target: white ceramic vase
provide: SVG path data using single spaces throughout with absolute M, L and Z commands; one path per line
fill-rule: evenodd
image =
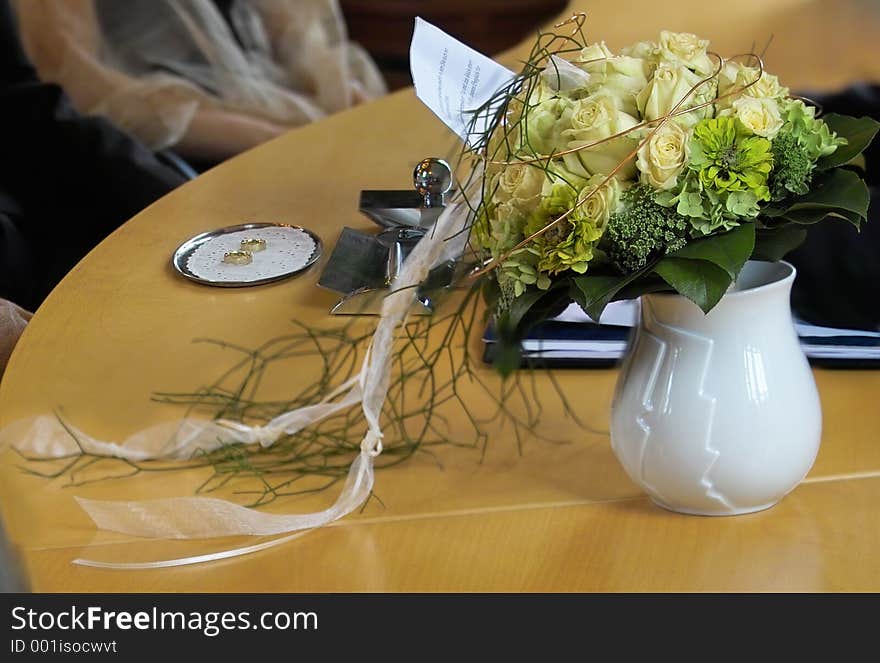
M 611 436 L 613 451 L 631 478 L 660 506 L 678 512 L 703 515 L 729 515 L 755 512 L 774 505 L 803 479 L 815 460 L 821 437 L 821 407 L 813 376 L 794 330 L 789 301 L 795 270 L 788 262 L 747 262 L 734 286 L 707 315 L 681 295 L 653 294 L 642 297 L 640 321 L 620 374 L 612 407 Z

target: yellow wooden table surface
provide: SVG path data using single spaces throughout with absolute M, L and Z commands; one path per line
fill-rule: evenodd
M 527 436 L 520 450 L 509 426 L 486 425 L 490 437 L 484 459 L 478 450 L 441 446 L 377 474 L 376 495 L 363 512 L 272 550 L 225 562 L 166 570 L 110 571 L 71 566 L 76 556 L 127 562 L 159 559 L 249 544 L 245 537 L 193 542 L 143 540 L 97 531 L 74 501 L 74 496 L 125 499 L 192 494 L 206 475 L 203 470 L 142 475 L 70 487 L 68 476 L 50 480 L 23 473 L 11 451 L 0 456 L 0 504 L 8 533 L 20 549 L 35 591 L 645 591 L 880 590 L 880 407 L 880 371 L 815 371 L 823 405 L 824 429 L 820 456 L 806 481 L 777 506 L 765 512 L 729 518 L 700 518 L 667 513 L 653 506 L 626 477 L 611 453 L 606 432 L 615 370 L 571 370 L 557 373 L 560 385 L 593 432 L 566 420 L 544 374 L 535 377 L 545 407 L 541 430 L 556 443 Z M 198 178 L 137 215 L 87 256 L 49 297 L 26 330 L 0 386 L 0 425 L 61 407 L 71 421 L 100 439 L 120 439 L 145 426 L 179 417 L 181 410 L 150 400 L 155 391 L 193 392 L 228 366 L 234 355 L 192 340 L 206 337 L 251 347 L 292 330 L 292 320 L 330 326 L 334 294 L 315 286 L 323 262 L 300 277 L 266 286 L 233 290 L 200 286 L 176 276 L 168 261 L 177 245 L 198 232 L 247 221 L 282 221 L 314 229 L 325 241 L 325 260 L 343 227 L 372 228 L 356 210 L 360 189 L 406 188 L 413 163 L 425 155 L 452 155 L 456 141 L 408 90 L 289 133 Z M 721 53 L 737 54 L 776 35 L 766 58 L 768 68 L 798 90 L 829 88 L 877 74 L 878 13 L 870 2 L 737 2 L 736 21 L 722 16 L 706 2 L 573 3 L 590 11 L 588 35 L 617 48 L 666 28 L 701 32 Z M 338 486 L 324 493 L 272 502 L 269 512 L 295 512 L 324 507 L 334 500 Z M 267 375 L 266 391 L 283 395 L 300 386 L 311 363 Z M 463 394 L 476 410 L 489 411 L 480 391 L 465 385 Z M 479 372 L 490 384 L 498 383 L 487 368 Z

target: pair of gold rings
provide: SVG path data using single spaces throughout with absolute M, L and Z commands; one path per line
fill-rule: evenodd
M 248 238 L 240 240 L 240 250 L 234 250 L 225 252 L 223 258 L 224 263 L 236 265 L 246 265 L 251 263 L 253 259 L 253 253 L 261 251 L 265 249 L 267 245 L 266 240 L 261 238 Z

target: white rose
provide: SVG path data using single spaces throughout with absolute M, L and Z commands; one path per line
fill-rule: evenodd
M 565 96 L 546 96 L 545 84 L 541 84 L 530 99 L 524 126 L 520 126 L 519 132 L 521 142 L 528 142 L 528 151 L 546 155 L 562 149 L 563 140 L 561 134 L 563 130 L 570 128 L 571 124 L 569 119 L 572 111 L 573 102 Z M 541 99 L 537 104 L 533 99 Z
M 600 237 L 606 226 L 608 219 L 618 206 L 621 189 L 621 185 L 617 179 L 613 178 L 604 185 L 600 186 L 607 176 L 600 173 L 591 177 L 581 191 L 580 198 L 587 198 L 572 215 L 575 222 L 584 221 L 595 229 L 595 234 L 591 234 L 587 239 L 594 241 Z
M 784 122 L 779 111 L 777 102 L 773 99 L 742 96 L 733 101 L 731 110 L 725 112 L 725 114 L 732 113 L 748 130 L 757 135 L 772 140 L 783 126 Z
M 637 115 L 636 96 L 646 85 L 652 69 L 649 63 L 639 58 L 626 56 L 614 56 L 601 42 L 582 50 L 579 60 L 580 67 L 589 73 L 590 79 L 586 89 L 590 95 L 603 94 L 612 97 L 620 110 L 630 115 Z
M 703 77 L 710 75 L 718 68 L 706 52 L 710 41 L 701 39 L 690 33 L 678 33 L 667 31 L 662 31 L 658 45 L 660 63 L 685 66 Z
M 522 163 L 503 166 L 503 168 L 491 185 L 494 192 L 493 200 L 498 203 L 512 205 L 527 213 L 534 209 L 539 204 L 543 185 L 546 178 L 544 170 L 536 164 Z
M 610 95 L 617 101 L 619 109 L 630 115 L 636 116 L 638 112 L 637 96 L 646 86 L 651 73 L 651 66 L 643 59 L 625 56 L 617 56 L 607 62 L 604 80 L 600 88 L 596 89 L 591 88 L 591 93 L 601 92 Z
M 639 94 L 636 100 L 640 111 L 645 120 L 654 120 L 670 113 L 681 100 L 687 98 L 678 109 L 680 111 L 715 99 L 715 85 L 713 80 L 703 84 L 691 93 L 691 89 L 703 79 L 683 65 L 674 66 L 661 63 L 656 70 L 650 82 Z M 690 129 L 703 118 L 710 117 L 714 109 L 710 105 L 701 109 L 675 116 L 672 120 Z
M 604 71 L 604 62 L 613 57 L 613 53 L 607 47 L 604 41 L 600 41 L 592 44 L 582 49 L 578 61 L 579 65 L 583 70 L 591 73 Z
M 570 118 L 571 128 L 562 132 L 562 137 L 567 141 L 565 150 L 590 145 L 636 126 L 639 122 L 636 118 L 620 110 L 612 96 L 599 94 L 575 101 Z M 624 135 L 607 142 L 588 147 L 563 156 L 566 166 L 574 173 L 586 178 L 596 173 L 609 173 L 628 157 L 638 143 L 631 135 Z M 632 159 L 615 175 L 621 179 L 629 179 L 635 176 L 635 165 Z
M 669 190 L 676 186 L 678 176 L 686 164 L 688 151 L 689 132 L 674 122 L 665 122 L 638 151 L 637 162 L 637 167 L 640 172 L 640 181 L 656 189 Z
M 652 70 L 651 64 L 640 58 L 627 56 L 614 56 L 603 41 L 582 49 L 579 60 L 581 68 L 590 73 L 588 88 L 590 94 L 605 94 L 611 96 L 617 104 L 619 109 L 630 115 L 636 115 L 638 111 L 635 97 L 645 87 Z
M 622 55 L 636 58 L 644 60 L 650 66 L 651 70 L 656 67 L 659 57 L 659 47 L 657 43 L 646 41 L 641 41 L 620 50 Z
M 771 99 L 780 100 L 786 98 L 789 93 L 789 89 L 780 85 L 777 76 L 763 71 L 758 79 L 759 70 L 736 62 L 728 61 L 719 75 L 718 88 L 718 96 L 723 98 L 719 99 L 716 107 L 720 110 L 730 108 L 734 100 L 741 96 L 745 96 L 762 99 Z M 725 96 L 731 94 L 730 98 Z

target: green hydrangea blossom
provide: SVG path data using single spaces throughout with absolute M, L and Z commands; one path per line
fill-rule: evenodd
M 600 247 L 623 273 L 632 273 L 647 264 L 648 260 L 659 253 L 668 253 L 680 249 L 686 244 L 689 228 L 688 220 L 679 214 L 672 207 L 664 207 L 656 202 L 653 189 L 647 185 L 636 184 L 621 195 L 621 208 L 610 216 L 606 230 Z
M 572 173 L 556 162 L 548 173 L 548 179 L 545 183 L 542 193 L 542 198 L 538 209 L 530 222 L 530 227 L 525 230 L 530 233 L 540 228 L 534 228 L 535 222 L 541 223 L 549 217 L 561 215 L 572 207 L 578 199 L 579 193 L 585 183 L 584 179 Z
M 506 311 L 517 297 L 521 296 L 526 290 L 536 284 L 536 279 L 529 277 L 534 276 L 537 257 L 535 252 L 528 247 L 515 253 L 496 270 L 494 274 L 499 286 L 500 297 L 497 306 L 499 311 Z
M 517 206 L 508 203 L 498 204 L 491 202 L 482 206 L 474 222 L 473 230 L 475 239 L 478 245 L 487 250 L 491 256 L 496 257 L 513 248 L 522 238 L 522 232 L 527 218 Z
M 523 238 L 523 230 L 527 219 L 516 206 L 505 204 L 497 205 L 491 204 L 483 207 L 475 222 L 473 229 L 476 241 L 491 257 L 496 258 L 513 249 Z M 510 255 L 502 264 L 497 272 L 499 284 L 502 288 L 502 293 L 506 293 L 512 297 L 521 295 L 527 287 L 537 283 L 536 272 L 538 257 L 536 252 L 526 247 Z
M 498 280 L 503 296 L 518 297 L 529 287 L 550 288 L 550 275 L 570 269 L 583 273 L 592 256 L 591 247 L 602 233 L 579 206 L 571 215 L 528 245 L 508 256 L 498 269 Z M 504 203 L 491 202 L 482 206 L 475 221 L 473 230 L 476 241 L 490 256 L 497 258 L 509 251 L 526 237 L 539 230 L 575 206 L 586 183 L 584 179 L 567 171 L 561 163 L 554 162 L 552 169 L 540 174 L 544 180 L 539 203 L 528 213 L 513 199 Z
M 707 235 L 717 232 L 729 230 L 739 225 L 742 216 L 753 217 L 757 215 L 757 197 L 747 192 L 729 192 L 723 195 L 704 187 L 697 171 L 689 171 L 680 179 L 678 191 L 660 192 L 655 193 L 655 201 L 661 206 L 674 209 L 679 215 L 687 219 L 696 235 Z
M 783 132 L 791 135 L 806 154 L 810 161 L 814 162 L 820 158 L 832 154 L 839 145 L 846 144 L 846 140 L 837 136 L 827 125 L 824 121 L 815 117 L 816 108 L 808 106 L 799 100 L 790 100 L 782 105 L 781 110 L 785 122 L 782 129 Z
M 498 278 L 503 294 L 506 290 L 515 297 L 519 297 L 529 286 L 535 286 L 546 290 L 550 285 L 549 277 L 538 272 L 539 252 L 531 247 L 525 247 L 511 254 L 501 265 L 498 271 Z

